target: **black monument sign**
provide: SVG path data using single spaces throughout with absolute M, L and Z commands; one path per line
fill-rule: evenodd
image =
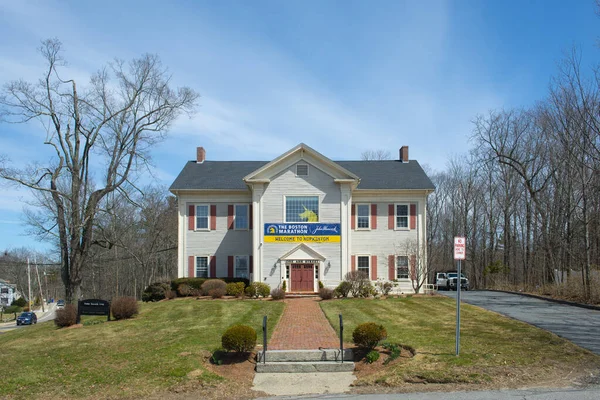
M 106 320 L 110 321 L 110 302 L 105 300 L 97 299 L 87 299 L 78 301 L 78 308 L 77 323 L 80 323 L 80 315 L 107 315 L 108 319 Z

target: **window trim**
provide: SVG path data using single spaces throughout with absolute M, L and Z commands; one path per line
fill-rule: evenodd
M 366 257 L 368 261 L 368 267 L 367 278 L 370 282 L 371 278 L 371 267 L 372 269 L 371 260 L 371 254 L 357 254 L 356 257 L 356 271 L 360 271 L 359 266 L 359 258 L 362 257 Z
M 321 223 L 321 218 L 320 214 L 321 208 L 321 194 L 296 194 L 294 195 L 283 195 L 283 219 L 284 223 L 293 223 L 302 224 L 307 223 L 305 224 Z M 318 212 L 317 213 L 318 221 L 314 222 L 305 221 L 301 222 L 293 222 L 287 221 L 287 197 L 316 197 L 317 199 Z
M 310 169 L 309 164 L 305 163 L 297 163 L 296 166 L 295 176 L 298 177 L 308 177 L 310 173 L 309 172 Z M 306 166 L 306 171 L 307 171 L 306 175 L 299 175 L 298 172 L 298 166 Z
M 371 204 L 365 203 L 356 203 L 355 222 L 356 230 L 371 230 Z M 367 206 L 368 213 L 367 217 L 368 227 L 359 227 L 359 206 Z
M 197 255 L 193 257 L 195 257 L 194 274 L 193 278 L 197 278 L 198 277 L 197 273 L 198 269 L 198 258 L 206 258 L 207 260 L 207 279 L 212 277 L 211 276 L 210 265 L 212 257 L 209 255 Z
M 395 267 L 395 276 L 397 280 L 406 281 L 411 281 L 410 260 L 410 256 L 406 255 L 397 255 L 399 254 L 395 255 L 395 263 L 394 261 Z M 407 263 L 407 278 L 399 278 L 398 275 L 398 259 L 401 257 L 406 257 Z
M 237 273 L 236 263 L 236 259 L 242 257 L 246 258 L 247 264 L 246 262 L 247 275 L 246 279 L 250 279 L 250 255 L 234 255 L 233 264 L 233 272 L 234 278 L 238 278 Z
M 394 230 L 401 231 L 409 231 L 410 229 L 410 203 L 394 203 Z M 399 227 L 398 224 L 398 213 L 397 215 L 398 207 L 399 205 L 403 205 L 407 206 L 407 215 L 406 213 L 407 221 L 407 226 L 405 227 Z
M 233 219 L 233 229 L 239 231 L 247 231 L 249 230 L 250 222 L 250 208 L 251 204 L 249 203 L 236 203 L 232 206 L 234 206 Z M 246 228 L 237 228 L 236 225 L 237 215 L 236 210 L 237 206 L 246 206 L 246 214 L 247 224 Z
M 194 224 L 195 231 L 210 231 L 211 215 L 211 209 L 210 204 L 200 203 L 196 204 L 195 202 L 194 207 L 195 207 Z M 199 206 L 203 206 L 207 207 L 208 212 L 207 213 L 207 227 L 205 228 L 199 228 L 198 225 L 198 208 Z

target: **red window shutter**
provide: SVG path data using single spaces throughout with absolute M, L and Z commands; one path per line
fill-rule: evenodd
M 371 204 L 371 229 L 377 229 L 377 204 Z
M 417 205 L 413 203 L 414 204 L 410 204 L 410 229 L 416 229 L 416 207 Z
M 394 204 L 389 204 L 388 207 L 388 229 L 394 229 Z
M 351 257 L 351 271 L 355 271 L 356 269 L 356 257 L 357 256 L 353 255 Z
M 234 228 L 234 205 L 228 205 L 228 213 L 227 222 L 228 230 L 230 230 Z
M 375 281 L 376 279 L 377 281 L 377 257 L 376 255 L 372 255 L 371 258 L 371 280 Z
M 216 213 L 217 206 L 215 205 L 211 205 L 210 208 L 210 229 L 212 230 L 216 230 L 217 218 Z
M 228 256 L 228 277 L 230 277 L 230 278 L 234 277 L 234 257 L 232 256 Z
M 216 278 L 217 273 L 216 272 L 216 256 L 212 256 L 210 260 L 210 278 Z
M 389 274 L 388 279 L 390 280 L 394 280 L 395 278 L 395 256 L 393 255 L 389 255 L 388 258 Z
M 190 205 L 188 208 L 188 230 L 194 230 L 195 228 L 195 205 Z
M 195 268 L 195 257 L 193 256 L 188 256 L 188 277 L 193 277 L 195 276 L 194 272 Z
M 353 204 L 352 203 L 351 210 L 351 229 L 356 229 L 356 206 Z
M 410 258 L 410 270 L 411 278 L 414 282 L 415 281 L 417 280 L 416 261 L 416 257 L 415 255 L 411 255 Z
M 250 204 L 249 207 L 249 229 L 253 229 L 253 204 Z
M 253 257 L 251 254 L 249 257 L 249 273 L 253 273 Z

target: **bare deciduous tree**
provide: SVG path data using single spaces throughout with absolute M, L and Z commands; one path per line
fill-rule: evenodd
M 55 233 L 60 248 L 62 268 L 61 275 L 66 288 L 66 299 L 71 303 L 80 297 L 83 274 L 89 260 L 90 249 L 94 244 L 111 245 L 94 239 L 94 224 L 100 202 L 109 193 L 124 190 L 134 174 L 141 171 L 148 159 L 150 147 L 162 139 L 172 122 L 183 113 L 193 113 L 198 95 L 191 89 L 186 87 L 171 89 L 170 76 L 156 55 L 144 55 L 127 63 L 116 60 L 93 75 L 88 86 L 83 89 L 72 79 L 63 78 L 61 72 L 65 65 L 60 41 L 55 39 L 43 41 L 40 51 L 47 65 L 45 75 L 36 84 L 19 80 L 6 84 L 0 96 L 0 121 L 22 123 L 37 120 L 47 129 L 45 144 L 53 148 L 54 158 L 45 164 L 35 164 L 22 169 L 12 167 L 5 159 L 0 167 L 0 177 L 12 182 L 46 194 L 51 200 L 54 217 L 46 229 Z
M 366 150 L 361 153 L 361 160 L 367 161 L 374 160 L 372 161 L 383 160 L 391 160 L 392 158 L 390 151 L 382 149 L 377 149 L 379 150 Z

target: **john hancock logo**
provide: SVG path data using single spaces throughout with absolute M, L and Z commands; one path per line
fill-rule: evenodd
M 268 233 L 271 234 L 276 234 L 278 233 L 278 229 L 277 226 L 273 225 L 269 225 L 271 226 L 268 226 Z

